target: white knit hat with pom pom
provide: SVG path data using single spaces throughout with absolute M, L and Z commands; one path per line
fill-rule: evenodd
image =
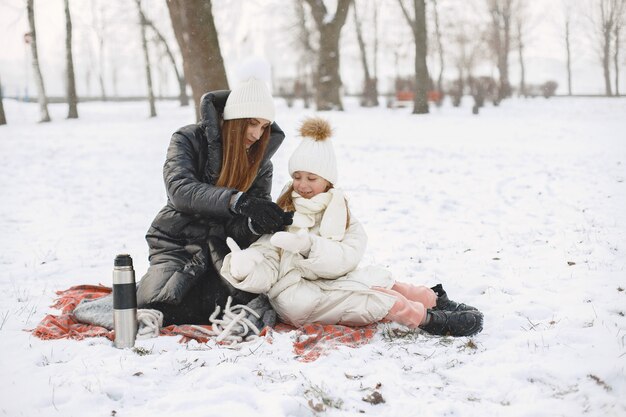
M 312 117 L 304 120 L 300 128 L 301 142 L 289 159 L 288 167 L 290 176 L 297 171 L 306 171 L 321 176 L 332 184 L 336 184 L 338 177 L 337 163 L 333 146 L 331 141 L 332 129 L 329 123 L 324 119 L 317 117 Z
M 270 72 L 269 65 L 261 59 L 252 58 L 242 65 L 238 72 L 238 78 L 243 81 L 233 88 L 227 99 L 224 109 L 224 120 L 238 119 L 243 118 L 262 118 L 273 122 L 275 119 L 275 107 L 273 99 L 265 81 L 270 79 Z

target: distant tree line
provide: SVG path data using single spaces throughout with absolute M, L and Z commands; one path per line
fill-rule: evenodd
M 451 96 L 453 104 L 458 105 L 466 93 L 473 95 L 475 113 L 488 99 L 498 104 L 516 92 L 523 96 L 554 94 L 557 84 L 549 81 L 538 88 L 527 84 L 525 55 L 530 44 L 537 17 L 529 14 L 528 2 L 521 0 L 470 0 L 463 2 L 452 0 L 335 0 L 331 10 L 324 0 L 293 0 L 283 3 L 292 8 L 293 31 L 287 33 L 294 38 L 298 73 L 291 85 L 281 84 L 278 93 L 289 99 L 302 98 L 307 106 L 313 101 L 317 110 L 343 110 L 343 83 L 340 76 L 342 51 L 340 38 L 347 19 L 352 16 L 363 75 L 361 106 L 378 106 L 379 89 L 378 82 L 381 34 L 379 24 L 380 8 L 396 7 L 400 24 L 405 24 L 412 38 L 397 40 L 397 45 L 412 45 L 413 77 L 402 79 L 398 73 L 394 86 L 397 98 L 410 98 L 416 114 L 428 113 L 430 103 L 440 104 L 445 94 Z M 178 83 L 180 105 L 188 105 L 188 86 L 198 114 L 200 98 L 206 91 L 229 88 L 211 0 L 165 0 L 177 48 L 170 44 L 155 23 L 148 17 L 140 0 L 135 0 L 137 33 L 143 56 L 150 117 L 156 116 L 155 99 L 150 48 L 160 48 Z M 579 0 L 559 0 L 554 16 L 539 16 L 559 21 L 566 59 L 567 93 L 572 94 L 572 59 L 579 51 L 575 38 L 581 36 L 583 21 L 595 30 L 593 38 L 599 55 L 606 96 L 620 96 L 619 74 L 623 60 L 621 56 L 623 29 L 626 19 L 626 0 L 589 0 L 590 8 L 582 12 Z M 35 16 L 35 0 L 26 0 L 29 30 L 24 39 L 30 46 L 33 77 L 36 85 L 41 122 L 50 121 L 44 78 L 40 67 Z M 66 65 L 66 79 L 68 118 L 78 118 L 78 102 L 72 48 L 71 0 L 64 0 Z M 92 28 L 97 37 L 98 75 L 102 101 L 107 99 L 104 83 L 104 51 L 108 32 L 101 2 L 97 11 L 92 1 Z M 511 60 L 514 56 L 519 65 L 519 86 L 514 88 L 510 76 Z M 476 75 L 477 68 L 487 63 L 497 70 L 497 78 Z M 456 78 L 447 81 L 442 78 L 447 65 L 456 73 Z M 0 84 L 0 124 L 6 123 L 2 101 L 2 88 Z M 436 71 L 429 70 L 429 61 Z M 180 69 L 176 59 L 183 63 Z

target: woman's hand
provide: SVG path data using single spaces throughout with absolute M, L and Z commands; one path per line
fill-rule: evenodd
M 244 279 L 253 271 L 257 264 L 263 261 L 263 255 L 257 250 L 253 248 L 242 250 L 232 238 L 227 237 L 226 242 L 231 251 L 230 270 L 232 277 L 240 281 Z
M 307 231 L 301 228 L 297 233 L 283 232 L 277 232 L 270 238 L 270 242 L 275 246 L 287 251 L 295 253 L 300 253 L 306 256 L 310 251 L 312 244 L 311 239 Z
M 290 225 L 293 220 L 293 213 L 286 213 L 276 204 L 270 201 L 263 199 L 249 196 L 244 192 L 239 198 L 234 208 L 234 212 L 247 216 L 250 220 L 253 231 L 259 234 L 268 234 L 283 230 L 286 225 Z

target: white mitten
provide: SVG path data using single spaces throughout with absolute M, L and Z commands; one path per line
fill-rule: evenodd
M 241 250 L 237 243 L 231 238 L 227 236 L 226 243 L 231 250 L 230 267 L 230 272 L 233 278 L 241 281 L 247 277 L 254 269 L 256 265 L 263 261 L 264 257 L 257 249 L 251 248 Z
M 285 232 L 277 232 L 270 238 L 270 242 L 275 246 L 290 252 L 306 254 L 310 251 L 312 244 L 311 239 L 308 233 L 305 229 L 300 229 L 297 233 Z

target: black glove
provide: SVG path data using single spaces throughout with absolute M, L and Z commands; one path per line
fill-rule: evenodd
M 284 212 L 283 215 L 283 224 L 286 226 L 288 226 L 292 224 L 294 215 L 295 212 L 291 211 L 292 212 Z
M 268 234 L 283 230 L 285 225 L 284 217 L 285 213 L 279 206 L 272 202 L 264 199 L 249 196 L 244 192 L 239 198 L 233 210 L 237 213 L 249 217 L 251 222 L 252 227 L 257 234 Z

